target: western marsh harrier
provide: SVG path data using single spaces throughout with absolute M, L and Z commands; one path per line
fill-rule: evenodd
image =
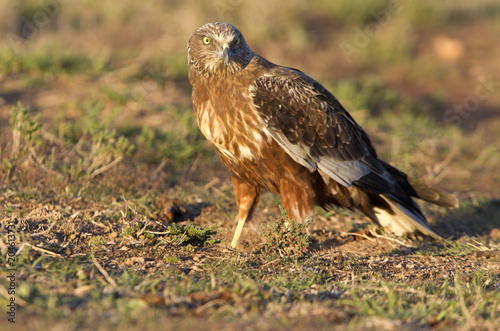
M 304 222 L 313 216 L 314 204 L 327 209 L 336 206 L 360 210 L 372 220 L 398 235 L 415 232 L 438 239 L 442 239 L 427 226 L 426 219 L 413 197 L 446 207 L 456 207 L 458 203 L 456 198 L 407 175 L 379 158 L 368 136 L 332 94 L 317 82 L 298 70 L 273 64 L 251 51 L 239 29 L 227 23 L 209 23 L 195 31 L 188 43 L 189 80 L 193 87 L 192 99 L 197 121 L 201 131 L 215 148 L 232 179 L 238 209 L 237 226 L 231 245 L 236 248 L 245 222 L 250 219 L 260 200 L 262 189 L 280 194 L 282 203 L 293 219 Z

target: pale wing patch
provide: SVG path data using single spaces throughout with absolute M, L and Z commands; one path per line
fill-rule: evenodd
M 291 144 L 285 136 L 271 131 L 267 128 L 264 128 L 266 134 L 274 139 L 286 152 L 293 160 L 305 167 L 313 171 L 317 169 L 316 163 L 310 160 L 308 153 L 302 145 L 295 144 Z
M 348 187 L 352 185 L 352 183 L 358 180 L 362 177 L 370 173 L 371 169 L 363 163 L 359 161 L 345 161 L 335 160 L 334 158 L 326 156 L 322 156 L 317 164 L 318 168 L 324 173 L 337 182 L 344 186 Z
M 346 187 L 351 186 L 353 182 L 370 173 L 371 169 L 363 163 L 359 161 L 345 161 L 337 160 L 332 157 L 324 156 L 313 158 L 310 151 L 310 148 L 300 144 L 293 144 L 282 134 L 265 129 L 268 133 L 286 152 L 295 161 L 305 167 L 313 171 L 320 169 L 322 173 L 333 179 L 340 184 Z
M 248 146 L 241 146 L 241 145 L 239 146 L 240 156 L 242 158 L 246 158 L 252 160 L 253 160 L 254 156 L 251 150 Z
M 253 131 L 253 134 L 254 140 L 257 144 L 261 144 L 263 140 L 262 136 L 263 135 L 256 131 Z

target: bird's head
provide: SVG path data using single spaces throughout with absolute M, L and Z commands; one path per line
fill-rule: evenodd
M 188 64 L 202 73 L 209 75 L 216 73 L 235 73 L 245 67 L 251 60 L 253 53 L 248 46 L 239 30 L 235 27 L 226 23 L 217 22 L 207 24 L 201 27 L 193 33 L 188 43 Z

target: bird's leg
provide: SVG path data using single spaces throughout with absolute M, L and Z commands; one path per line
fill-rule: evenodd
M 236 248 L 244 225 L 247 220 L 251 219 L 253 213 L 260 201 L 261 193 L 261 189 L 256 187 L 251 186 L 242 181 L 236 177 L 232 177 L 232 180 L 238 209 L 237 226 L 233 238 L 231 245 L 232 248 Z
M 279 187 L 281 198 L 281 203 L 292 219 L 303 224 L 313 217 L 314 209 L 314 191 L 312 185 L 309 181 L 298 183 L 294 180 L 283 178 L 280 182 Z M 309 230 L 307 227 L 306 231 L 309 235 Z M 308 178 L 304 176 L 303 178 Z

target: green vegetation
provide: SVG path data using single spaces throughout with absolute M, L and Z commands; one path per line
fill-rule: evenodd
M 170 264 L 179 263 L 180 261 L 181 260 L 177 257 L 173 256 L 165 256 L 164 260 L 166 264 L 167 263 Z
M 270 259 L 274 259 L 279 257 L 283 258 L 300 257 L 306 254 L 309 243 L 309 236 L 302 234 L 310 225 L 312 223 L 312 219 L 303 224 L 299 224 L 289 217 L 288 214 L 284 208 L 280 206 L 280 209 L 282 217 L 263 225 L 263 232 L 262 234 L 266 241 L 263 252 Z
M 95 236 L 97 237 L 93 237 L 89 242 L 91 245 L 95 246 L 99 246 L 104 244 L 104 241 L 102 237 L 100 236 Z
M 11 150 L 12 160 L 5 160 L 8 171 L 12 168 L 12 161 L 19 161 L 19 159 L 29 159 L 34 161 L 36 165 L 48 171 L 54 171 L 73 180 L 84 176 L 92 178 L 108 170 L 132 154 L 134 146 L 129 143 L 128 139 L 122 136 L 116 136 L 116 130 L 107 128 L 103 125 L 99 125 L 94 121 L 83 128 L 83 133 L 76 144 L 71 144 L 54 136 L 47 132 L 43 131 L 38 116 L 32 117 L 29 113 L 29 108 L 25 107 L 19 102 L 11 111 L 10 122 L 13 144 Z M 50 148 L 50 154 L 46 151 Z
M 178 245 L 207 246 L 222 242 L 219 240 L 211 238 L 211 236 L 216 234 L 220 231 L 215 231 L 215 224 L 207 228 L 203 226 L 199 228 L 190 224 L 179 226 L 173 223 L 166 231 L 162 232 L 154 231 L 154 226 L 149 223 L 144 224 L 140 222 L 138 224 L 128 228 L 123 229 L 123 231 L 120 235 L 121 237 L 125 237 L 129 236 L 141 240 L 146 240 L 151 244 L 157 244 L 157 238 L 161 238 L 161 243 L 165 243 Z
M 184 226 L 179 226 L 173 223 L 168 230 L 168 235 L 174 243 L 181 244 L 199 246 L 204 247 L 202 246 L 212 245 L 220 242 L 220 240 L 212 239 L 209 237 L 221 231 L 214 230 L 216 226 L 215 224 L 207 228 L 203 227 L 199 228 L 189 224 Z
M 95 76 L 103 73 L 106 69 L 106 64 L 98 60 L 92 60 L 86 54 L 59 49 L 59 44 L 55 47 L 48 47 L 40 50 L 36 53 L 20 53 L 9 51 L 0 52 L 0 69 L 4 74 L 15 75 L 48 75 L 52 77 L 59 74 L 77 75 L 78 74 L 89 74 Z

